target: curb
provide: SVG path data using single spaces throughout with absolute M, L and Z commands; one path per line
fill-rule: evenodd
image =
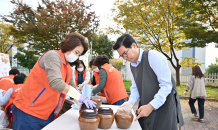
M 218 99 L 211 98 L 207 98 L 204 100 L 214 101 L 218 101 Z M 189 99 L 189 97 L 183 96 L 179 96 L 180 99 Z

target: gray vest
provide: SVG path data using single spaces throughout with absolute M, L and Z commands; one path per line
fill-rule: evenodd
M 178 130 L 177 122 L 178 124 L 179 122 L 179 127 L 181 130 L 181 126 L 185 124 L 184 123 L 181 111 L 181 107 L 179 97 L 177 93 L 176 85 L 173 77 L 171 75 L 171 79 L 173 87 L 173 88 L 171 92 L 167 97 L 165 102 L 159 109 L 155 110 L 153 110 L 151 114 L 147 117 L 140 117 L 143 118 L 143 124 L 142 128 L 145 130 Z M 151 67 L 150 67 L 148 59 L 148 55 L 149 51 L 146 49 L 143 53 L 141 63 L 139 63 L 137 67 L 130 66 L 135 82 L 137 86 L 140 97 L 140 99 L 139 106 L 148 104 L 153 99 L 155 95 L 158 91 L 160 89 L 158 80 L 156 75 Z M 174 95 L 174 91 L 176 92 Z

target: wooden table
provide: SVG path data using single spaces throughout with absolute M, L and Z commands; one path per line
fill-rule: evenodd
M 63 130 L 61 129 L 66 130 L 80 130 L 79 125 L 78 119 L 79 115 L 79 110 L 77 110 L 73 108 L 72 108 L 66 112 L 58 118 L 56 119 L 52 122 L 42 129 L 43 130 Z M 141 130 L 141 128 L 137 120 L 136 122 L 133 121 L 130 128 L 127 130 Z M 101 107 L 109 107 L 113 109 L 114 113 L 116 113 L 117 109 L 120 107 L 116 105 L 101 105 Z M 117 126 L 115 120 L 114 121 L 110 129 L 108 130 L 120 130 Z M 134 113 L 132 109 L 133 116 L 134 114 L 134 119 L 136 118 Z M 97 130 L 102 130 L 98 128 Z

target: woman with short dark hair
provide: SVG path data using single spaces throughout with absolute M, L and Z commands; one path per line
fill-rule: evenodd
M 206 96 L 205 84 L 205 80 L 204 75 L 201 70 L 199 66 L 195 66 L 193 67 L 192 68 L 192 73 L 190 77 L 190 79 L 188 83 L 186 91 L 185 90 L 184 95 L 188 95 L 187 94 L 190 88 L 191 91 L 189 93 L 190 97 L 189 100 L 189 104 L 191 111 L 193 115 L 191 118 L 192 119 L 198 119 L 198 121 L 203 122 L 204 120 L 204 104 Z M 201 117 L 198 117 L 197 112 L 194 105 L 195 101 L 198 100 L 199 116 Z
M 84 36 L 78 33 L 74 32 L 67 35 L 65 39 L 62 40 L 59 51 L 52 50 L 45 53 L 41 56 L 35 65 L 32 69 L 26 80 L 24 85 L 17 95 L 13 103 L 14 103 L 12 108 L 13 114 L 13 129 L 20 130 L 30 130 L 28 129 L 37 130 L 41 129 L 45 126 L 51 122 L 57 117 L 58 117 L 66 96 L 67 95 L 73 98 L 81 103 L 85 103 L 88 108 L 94 108 L 96 103 L 95 103 L 79 93 L 75 88 L 76 86 L 74 81 L 72 77 L 72 71 L 71 67 L 69 63 L 76 62 L 81 55 L 85 54 L 88 49 L 88 44 L 85 40 Z
M 107 102 L 111 105 L 121 105 L 126 101 L 124 100 L 127 96 L 128 97 L 123 81 L 122 77 L 119 71 L 111 65 L 109 63 L 109 58 L 105 55 L 100 55 L 95 58 L 93 65 L 97 66 L 100 71 L 99 82 L 99 84 L 93 88 L 92 92 L 94 95 L 98 93 L 103 91 L 107 100 Z

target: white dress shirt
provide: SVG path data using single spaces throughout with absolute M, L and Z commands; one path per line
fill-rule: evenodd
M 157 51 L 151 50 L 149 50 L 148 57 L 149 64 L 152 69 L 157 76 L 157 81 L 158 79 L 160 89 L 159 90 L 154 96 L 153 100 L 150 101 L 150 104 L 156 109 L 157 109 L 163 105 L 165 103 L 166 99 L 166 98 L 170 93 L 172 89 L 171 76 L 171 71 L 170 71 L 166 57 L 161 53 Z M 129 100 L 134 106 L 140 96 L 138 91 L 137 86 L 134 79 L 130 66 L 129 67 L 132 84 L 131 88 L 130 89 L 131 94 Z M 141 63 L 143 51 L 145 50 L 141 49 L 140 50 L 140 54 L 137 63 L 134 62 L 130 64 L 134 67 L 136 67 Z

